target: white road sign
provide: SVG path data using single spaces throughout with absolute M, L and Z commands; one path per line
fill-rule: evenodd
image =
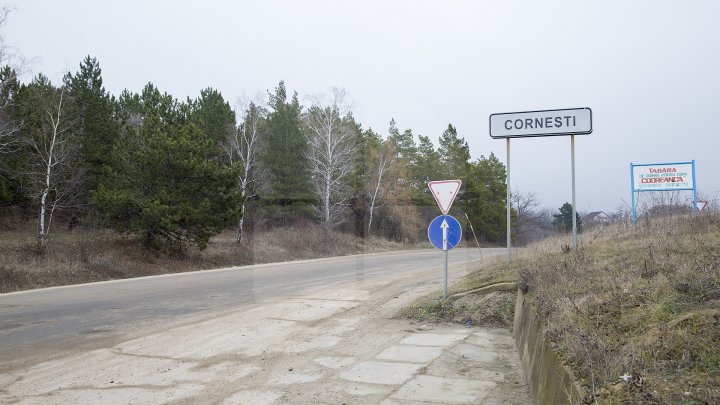
M 441 181 L 429 181 L 428 186 L 440 209 L 443 214 L 447 214 L 454 200 L 457 195 L 462 183 L 461 180 L 445 180 Z
M 642 165 L 634 165 L 632 170 L 634 191 L 652 191 L 675 190 L 692 190 L 694 187 L 693 165 L 691 162 L 683 163 Z
M 590 108 L 576 108 L 570 109 L 549 110 L 494 114 L 490 115 L 490 134 L 492 138 L 509 138 L 588 134 L 592 133 L 592 112 Z

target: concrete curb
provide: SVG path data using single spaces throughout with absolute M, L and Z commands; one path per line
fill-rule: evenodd
M 580 404 L 585 396 L 585 390 L 577 383 L 573 374 L 562 362 L 545 337 L 539 320 L 534 310 L 521 290 L 518 290 L 514 318 L 513 332 L 524 373 L 526 381 L 529 387 L 533 403 L 538 404 Z
M 513 282 L 508 282 L 506 283 L 498 283 L 490 285 L 464 292 L 453 294 L 448 298 L 457 298 L 472 294 L 487 294 L 492 292 L 501 291 L 513 291 L 517 289 L 517 283 Z

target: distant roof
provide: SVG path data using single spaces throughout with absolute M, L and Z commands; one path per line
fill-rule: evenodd
M 581 220 L 583 223 L 602 222 L 609 221 L 610 217 L 602 211 L 597 211 L 595 212 L 591 212 L 584 216 Z

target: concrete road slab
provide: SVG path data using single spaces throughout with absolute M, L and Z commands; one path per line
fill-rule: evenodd
M 452 352 L 464 358 L 469 359 L 474 362 L 479 363 L 491 363 L 496 361 L 498 356 L 496 352 L 492 351 L 488 351 L 471 344 L 465 344 L 461 343 L 451 349 Z
M 404 383 L 412 377 L 423 365 L 421 364 L 401 363 L 397 363 L 374 361 L 364 361 L 357 364 L 347 371 L 340 373 L 339 377 L 346 380 L 351 381 L 375 384 L 395 385 Z
M 471 404 L 480 403 L 489 393 L 495 387 L 495 383 L 487 381 L 478 381 L 462 379 L 451 379 L 439 377 L 423 375 L 419 375 L 406 383 L 396 392 L 391 397 L 395 399 L 415 401 L 436 402 L 458 404 Z
M 429 346 L 397 345 L 386 348 L 374 358 L 380 360 L 384 360 L 413 363 L 429 363 L 434 360 L 442 354 L 443 350 L 441 347 Z
M 344 368 L 350 365 L 357 360 L 353 357 L 346 357 L 326 356 L 322 356 L 314 359 L 315 362 L 325 367 L 333 369 L 337 369 Z
M 239 391 L 228 397 L 221 402 L 221 405 L 253 404 L 254 405 L 270 405 L 275 403 L 277 399 L 281 397 L 279 393 L 271 391 L 259 390 L 242 390 L 244 391 Z
M 435 346 L 446 347 L 451 346 L 465 339 L 468 335 L 464 334 L 450 334 L 428 333 L 415 333 L 400 341 L 401 344 L 409 345 L 428 346 Z

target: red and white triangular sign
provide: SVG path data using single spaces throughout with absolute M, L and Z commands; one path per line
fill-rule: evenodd
M 454 200 L 457 195 L 462 183 L 461 180 L 445 180 L 441 181 L 429 181 L 428 186 L 440 209 L 443 214 L 447 214 Z
M 697 208 L 699 212 L 702 212 L 704 210 L 708 203 L 708 201 L 696 201 L 696 208 Z

